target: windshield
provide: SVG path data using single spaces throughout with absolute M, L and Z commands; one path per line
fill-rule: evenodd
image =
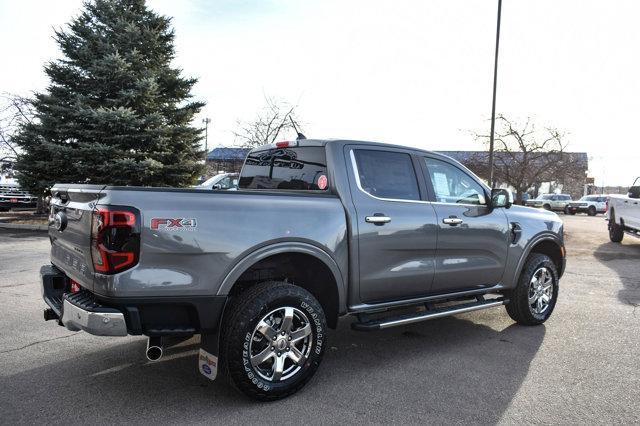
M 218 174 L 220 175 L 216 175 L 208 179 L 199 185 L 197 186 L 200 187 L 211 187 L 225 176 L 224 174 Z

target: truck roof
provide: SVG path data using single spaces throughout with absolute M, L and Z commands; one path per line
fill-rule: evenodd
M 438 152 L 426 150 L 410 146 L 393 144 L 381 142 L 359 140 L 341 139 L 298 139 L 300 140 L 284 141 L 279 141 L 274 143 L 262 145 L 252 149 L 250 152 L 255 152 L 286 146 L 278 146 L 278 144 L 290 143 L 289 147 L 321 146 L 325 146 L 328 144 L 333 144 L 348 145 L 352 144 L 363 145 L 367 145 L 379 147 L 385 147 L 399 149 L 408 149 L 413 151 L 426 153 L 436 157 L 451 159 L 451 157 Z

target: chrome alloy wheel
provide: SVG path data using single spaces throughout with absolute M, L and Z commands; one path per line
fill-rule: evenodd
M 258 375 L 264 379 L 273 382 L 283 381 L 293 376 L 299 371 L 311 352 L 312 346 L 312 332 L 311 323 L 304 311 L 291 307 L 283 307 L 271 311 L 260 320 L 256 326 L 252 335 L 249 349 L 251 364 Z
M 549 307 L 553 297 L 553 274 L 545 267 L 541 267 L 535 271 L 531 279 L 528 292 L 528 301 L 531 312 L 535 315 L 542 315 Z

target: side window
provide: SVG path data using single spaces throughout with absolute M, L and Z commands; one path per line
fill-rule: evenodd
M 434 191 L 437 202 L 485 205 L 486 202 L 484 189 L 473 179 L 467 174 L 453 165 L 443 161 L 425 157 L 424 159 L 426 166 Z
M 382 198 L 405 200 L 420 200 L 417 178 L 410 155 L 405 153 L 375 150 L 354 150 L 358 176 L 361 188 L 366 192 L 375 197 Z
M 225 177 L 218 182 L 218 184 L 220 187 L 220 189 L 229 189 L 231 186 L 231 181 L 230 177 Z

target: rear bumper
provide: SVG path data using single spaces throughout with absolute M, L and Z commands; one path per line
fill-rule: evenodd
M 91 334 L 101 336 L 124 336 L 128 335 L 127 327 L 125 321 L 124 314 L 116 309 L 102 307 L 98 304 L 94 309 L 82 304 L 82 299 L 89 299 L 90 295 L 82 292 L 71 294 L 65 294 L 62 309 L 62 314 L 61 323 L 68 329 L 72 331 L 85 331 Z
M 146 335 L 151 336 L 176 335 L 183 336 L 201 333 L 210 333 L 217 330 L 227 300 L 226 296 L 208 296 L 136 298 L 107 298 L 96 295 L 84 289 L 76 293 L 69 293 L 70 286 L 68 277 L 54 266 L 47 265 L 41 268 L 43 300 L 55 314 L 58 323 L 73 331 L 82 330 L 94 335 L 105 336 Z
M 0 200 L 0 208 L 27 208 L 36 207 L 36 201 L 28 200 L 19 200 L 15 201 L 5 200 Z
M 121 311 L 98 304 L 90 293 L 86 291 L 82 291 L 75 293 L 65 292 L 68 288 L 68 279 L 63 273 L 53 266 L 46 265 L 41 268 L 40 272 L 42 280 L 42 295 L 45 302 L 54 313 L 58 320 L 59 324 L 72 331 L 85 331 L 91 334 L 101 336 L 127 336 L 128 332 L 124 315 Z
M 575 206 L 569 205 L 568 208 L 570 211 L 575 212 L 588 212 L 588 211 L 591 206 Z M 596 212 L 598 213 L 602 213 L 606 211 L 604 209 L 600 209 L 600 210 L 596 208 Z

